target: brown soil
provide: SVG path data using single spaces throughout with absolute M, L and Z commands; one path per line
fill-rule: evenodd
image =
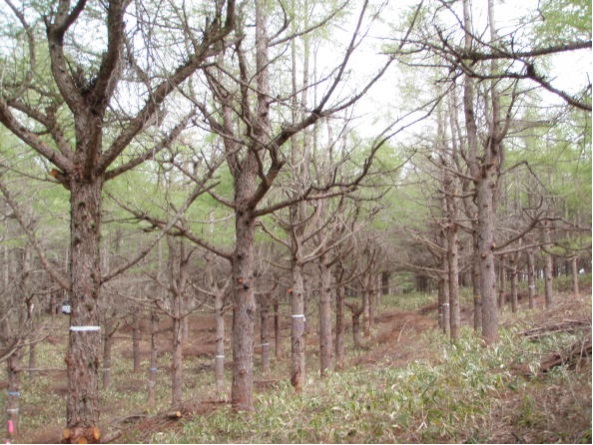
M 422 353 L 416 346 L 418 337 L 426 330 L 437 328 L 437 323 L 434 316 L 428 315 L 433 311 L 423 308 L 415 312 L 403 311 L 391 311 L 383 313 L 375 318 L 375 324 L 378 329 L 378 334 L 372 341 L 373 348 L 359 357 L 354 361 L 354 365 L 369 365 L 376 364 L 392 366 L 403 366 L 410 361 L 423 358 Z

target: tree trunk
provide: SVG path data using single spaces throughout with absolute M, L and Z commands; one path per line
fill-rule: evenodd
M 223 398 L 225 390 L 224 385 L 225 346 L 225 332 L 224 309 L 224 295 L 222 291 L 217 291 L 215 295 L 215 321 L 216 331 L 215 348 L 215 358 L 214 365 L 215 375 L 216 393 L 219 398 Z
M 448 284 L 449 290 L 450 318 L 450 335 L 451 341 L 455 342 L 459 339 L 461 322 L 460 317 L 459 288 L 459 280 L 458 235 L 458 231 L 456 221 L 452 220 L 447 230 L 448 241 L 447 246 Z M 450 215 L 455 215 L 456 212 L 449 210 Z
M 353 343 L 355 348 L 362 348 L 363 345 L 362 338 L 361 322 L 360 321 L 362 313 L 362 308 L 359 310 L 352 311 L 352 325 Z
M 156 390 L 158 358 L 158 352 L 156 343 L 159 324 L 159 319 L 156 310 L 152 309 L 150 317 L 150 366 L 148 372 L 148 405 L 152 407 L 156 404 Z
M 363 334 L 366 339 L 370 338 L 371 334 L 371 316 L 372 318 L 371 311 L 371 293 L 368 287 L 368 283 L 365 283 L 363 290 L 363 296 L 362 300 L 363 306 L 362 320 L 363 328 Z
M 29 373 L 29 377 L 33 377 L 36 373 L 33 369 L 37 368 L 37 352 L 36 346 L 37 344 L 38 343 L 34 342 L 29 345 L 28 367 L 30 369 Z
M 182 353 L 183 349 L 182 344 L 182 321 L 178 314 L 180 312 L 176 310 L 176 314 L 173 320 L 172 353 L 172 391 L 171 408 L 181 407 L 183 394 L 182 390 L 183 380 L 183 357 Z M 177 300 L 174 304 L 180 304 Z M 179 297 L 175 296 L 176 301 Z
M 499 262 L 499 275 L 500 287 L 498 297 L 498 307 L 501 313 L 503 311 L 506 300 L 507 277 L 506 256 L 501 254 Z
M 19 347 L 7 360 L 7 371 L 8 383 L 6 404 L 7 420 L 7 443 L 13 443 L 18 439 L 19 423 L 19 415 L 20 385 L 20 359 L 21 351 Z
M 282 355 L 281 350 L 280 335 L 281 337 L 280 327 L 281 329 L 280 323 L 279 304 L 278 297 L 276 296 L 273 303 L 274 313 L 274 327 L 275 349 L 275 355 L 276 359 L 280 359 Z
M 439 326 L 442 331 L 444 335 L 449 336 L 450 329 L 449 292 L 449 287 L 447 283 L 447 279 L 443 276 L 439 278 L 438 287 L 438 303 L 439 307 L 438 320 Z M 445 267 L 448 267 L 445 259 L 442 263 Z
M 184 316 L 181 321 L 182 325 L 181 330 L 182 328 L 182 342 L 184 345 L 188 344 L 189 340 L 189 316 Z
M 472 224 L 473 229 L 472 234 L 473 254 L 472 252 L 473 263 L 471 267 L 472 288 L 474 308 L 474 314 L 473 318 L 474 324 L 474 331 L 477 333 L 481 332 L 482 326 L 482 315 L 480 279 L 480 266 L 479 255 L 478 240 L 476 224 Z
M 243 173 L 235 185 L 236 194 L 246 194 L 245 198 L 240 197 L 236 200 L 235 221 L 236 244 L 232 259 L 233 299 L 233 318 L 232 339 L 233 361 L 233 377 L 231 393 L 231 401 L 234 411 L 251 411 L 253 407 L 253 337 L 256 307 L 254 293 L 254 243 L 255 219 L 251 210 L 245 207 L 254 188 L 256 170 L 256 164 L 252 165 L 245 165 Z
M 570 260 L 571 266 L 572 281 L 573 287 L 573 292 L 574 298 L 579 298 L 580 296 L 579 286 L 578 275 L 578 264 L 577 260 L 578 258 L 577 256 L 573 256 Z
M 132 330 L 132 340 L 133 362 L 133 373 L 140 373 L 140 343 L 141 339 L 140 318 L 138 311 L 140 311 L 137 309 L 133 311 Z
M 335 346 L 336 368 L 339 369 L 343 369 L 344 351 L 344 333 L 345 329 L 344 316 L 343 289 L 340 285 L 336 290 L 336 315 L 335 338 Z
M 468 164 L 476 190 L 478 251 L 480 272 L 480 288 L 482 315 L 482 336 L 486 344 L 492 344 L 498 340 L 498 313 L 496 289 L 496 274 L 494 263 L 495 193 L 497 186 L 502 150 L 499 137 L 499 116 L 497 95 L 494 91 L 494 83 L 491 84 L 492 100 L 492 113 L 488 137 L 483 148 L 483 153 L 478 158 L 478 137 L 476 120 L 474 108 L 474 90 L 473 79 L 469 76 L 465 76 L 463 101 L 468 143 Z M 464 27 L 465 31 L 464 46 L 465 50 L 471 50 L 474 40 L 472 33 L 473 28 L 469 0 L 463 0 Z M 495 30 L 491 2 L 489 1 L 488 17 L 491 30 L 494 36 Z
M 545 305 L 546 309 L 552 308 L 554 303 L 553 290 L 553 262 L 552 255 L 545 249 L 549 249 L 551 246 L 549 222 L 545 221 L 544 223 L 543 236 L 543 249 L 545 262 L 544 265 L 545 297 Z
M 494 247 L 494 226 L 493 189 L 496 183 L 495 174 L 492 167 L 490 168 L 484 167 L 485 178 L 478 185 L 477 201 L 478 205 L 478 218 L 480 230 L 478 243 L 480 255 L 480 269 L 481 285 L 482 307 L 482 336 L 487 344 L 495 343 L 498 339 L 498 311 L 496 289 L 496 276 L 493 247 Z
M 518 303 L 518 296 L 517 291 L 518 293 L 517 284 L 517 265 L 516 267 L 517 259 L 517 254 L 513 253 L 510 258 L 511 278 L 511 308 L 513 313 L 517 313 Z
M 332 313 L 331 309 L 332 299 L 332 292 L 331 283 L 332 279 L 331 270 L 324 262 L 324 258 L 320 258 L 319 264 L 321 288 L 320 291 L 319 314 L 320 367 L 320 373 L 321 377 L 325 376 L 327 371 L 332 369 L 333 365 L 333 349 L 332 326 Z
M 67 411 L 67 427 L 63 435 L 66 442 L 74 443 L 85 439 L 88 443 L 97 443 L 100 439 L 100 432 L 97 426 L 99 415 L 98 397 L 99 385 L 99 362 L 101 342 L 100 321 L 98 306 L 101 279 L 100 256 L 100 229 L 101 223 L 102 183 L 100 179 L 70 181 L 71 196 L 71 225 L 70 264 L 71 289 L 70 294 L 71 309 L 68 353 L 66 357 L 68 380 Z
M 103 388 L 108 389 L 111 385 L 111 380 L 112 372 L 111 374 L 112 358 L 112 348 L 114 341 L 114 335 L 117 329 L 112 329 L 110 325 L 106 324 L 104 327 L 103 338 L 103 363 L 102 367 L 103 373 Z
M 384 270 L 381 274 L 381 292 L 383 296 L 392 294 L 391 293 L 390 286 L 389 282 L 390 280 L 390 273 Z
M 292 274 L 293 284 L 291 298 L 292 329 L 291 330 L 291 383 L 297 392 L 302 391 L 305 381 L 305 347 L 305 312 L 303 270 L 303 266 L 295 260 L 293 260 L 292 269 Z
M 261 349 L 262 371 L 266 375 L 270 372 L 270 346 L 269 323 L 268 321 L 269 317 L 269 302 L 268 304 L 269 295 L 261 295 L 260 300 L 260 329 Z
M 527 263 L 528 269 L 527 273 L 528 283 L 528 288 L 529 308 L 533 309 L 535 306 L 534 298 L 536 294 L 535 273 L 535 266 L 534 253 L 532 249 L 528 249 L 527 252 Z

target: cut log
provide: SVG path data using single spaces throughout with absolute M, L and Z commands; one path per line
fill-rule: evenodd
M 166 414 L 166 418 L 173 420 L 177 420 L 181 418 L 182 416 L 182 415 L 181 411 L 173 411 Z

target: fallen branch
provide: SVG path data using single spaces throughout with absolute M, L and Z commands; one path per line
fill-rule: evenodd
M 543 358 L 537 371 L 533 371 L 525 364 L 521 364 L 515 368 L 517 373 L 526 377 L 541 376 L 547 373 L 554 368 L 561 366 L 565 366 L 571 370 L 577 369 L 583 360 L 591 360 L 592 348 L 592 340 L 590 335 L 586 338 L 578 341 L 565 351 L 549 353 Z
M 568 369 L 577 369 L 577 368 L 581 361 L 591 358 L 592 348 L 592 339 L 589 337 L 583 341 L 579 341 L 573 344 L 571 348 L 567 352 L 555 353 L 550 354 L 541 362 L 539 373 L 543 374 L 548 372 L 552 369 L 559 366 L 567 366 Z
M 534 340 L 544 336 L 562 332 L 569 333 L 573 333 L 587 329 L 591 329 L 591 320 L 565 320 L 563 321 L 546 325 L 525 331 L 519 334 L 529 339 Z

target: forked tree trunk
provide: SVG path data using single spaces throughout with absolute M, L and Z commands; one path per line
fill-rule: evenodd
M 352 318 L 352 325 L 353 343 L 355 348 L 363 348 L 362 334 L 361 323 L 362 307 L 360 310 L 354 311 L 353 310 L 351 314 Z
M 303 266 L 298 262 L 293 260 L 292 269 L 292 278 L 293 284 L 291 296 L 291 321 L 292 325 L 291 334 L 291 384 L 298 393 L 303 390 L 305 379 L 305 310 L 304 293 Z
M 351 312 L 352 326 L 353 341 L 354 347 L 358 349 L 363 347 L 362 335 L 361 322 L 361 316 L 363 313 L 363 307 L 358 305 L 354 303 L 349 303 L 345 301 L 344 304 L 348 307 Z
M 99 384 L 99 368 L 101 343 L 100 320 L 98 306 L 101 278 L 100 255 L 101 208 L 102 198 L 102 181 L 99 177 L 86 180 L 74 180 L 70 181 L 71 219 L 70 272 L 71 289 L 70 294 L 71 308 L 68 352 L 66 358 L 68 380 L 67 411 L 67 427 L 63 433 L 63 440 L 72 444 L 84 439 L 90 443 L 100 442 L 100 432 L 98 428 L 99 410 L 98 402 Z
M 224 304 L 224 293 L 218 289 L 215 294 L 215 330 L 216 334 L 215 345 L 215 358 L 214 363 L 215 377 L 216 393 L 219 398 L 223 398 L 225 390 L 224 387 L 225 346 L 224 342 L 225 338 Z
M 496 93 L 492 91 L 492 113 L 488 138 L 484 145 L 482 155 L 478 158 L 478 143 L 476 117 L 474 109 L 474 87 L 472 77 L 466 76 L 464 80 L 464 95 L 463 100 L 468 142 L 468 161 L 470 172 L 476 188 L 477 222 L 477 247 L 480 272 L 480 288 L 482 315 L 482 337 L 487 345 L 494 343 L 498 340 L 498 313 L 496 289 L 496 273 L 494 265 L 494 250 L 495 206 L 494 194 L 498 184 L 498 172 L 501 150 L 499 135 L 498 131 L 499 123 L 498 101 Z M 474 42 L 472 32 L 473 28 L 469 0 L 463 0 L 463 7 L 464 25 L 465 31 L 464 46 L 465 50 L 471 50 Z M 491 4 L 489 1 L 489 22 L 492 33 L 495 33 Z
M 320 291 L 319 314 L 320 367 L 320 375 L 325 377 L 326 371 L 331 370 L 333 365 L 333 351 L 332 324 L 331 320 L 332 316 L 331 309 L 332 297 L 331 278 L 332 280 L 331 270 L 324 262 L 324 258 L 320 258 L 319 264 L 321 288 Z

